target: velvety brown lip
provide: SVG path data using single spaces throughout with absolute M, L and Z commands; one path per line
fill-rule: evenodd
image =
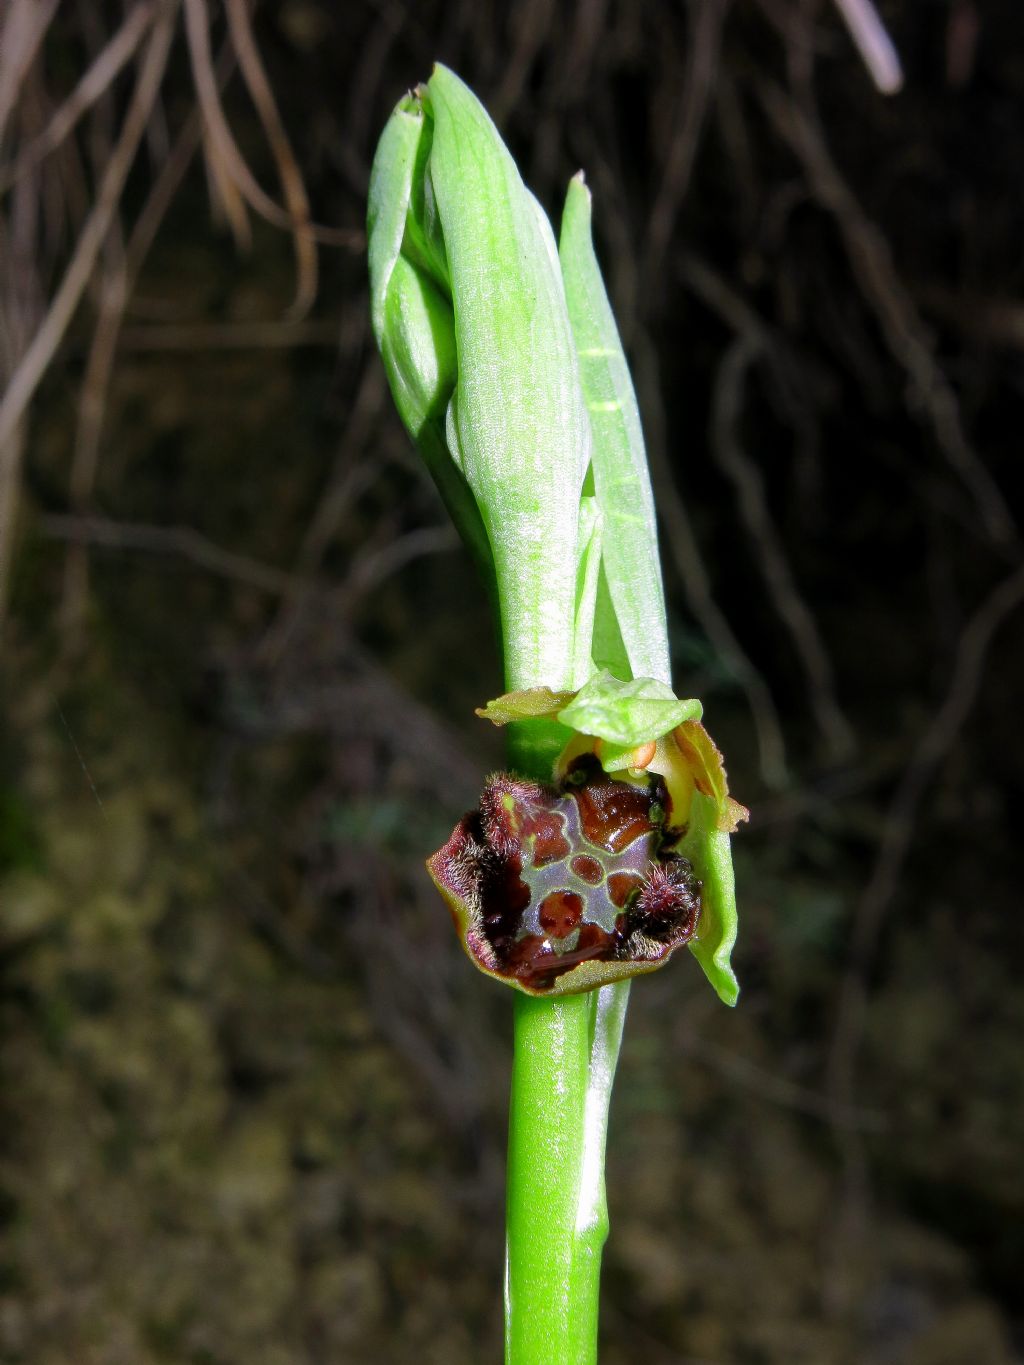
M 700 885 L 687 861 L 662 850 L 664 830 L 659 821 L 663 795 L 656 779 L 644 786 L 612 780 L 595 764 L 578 766 L 560 789 L 498 774 L 487 783 L 479 810 L 464 817 L 444 849 L 430 861 L 431 870 L 449 902 L 465 946 L 484 969 L 537 991 L 550 990 L 560 978 L 584 962 L 635 963 L 645 971 L 694 936 L 700 910 Z

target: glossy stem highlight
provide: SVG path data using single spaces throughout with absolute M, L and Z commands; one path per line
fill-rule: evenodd
M 579 1338 L 596 1341 L 596 1301 L 593 1324 L 579 1322 L 580 1307 L 575 1300 L 579 1254 L 577 1219 L 584 1161 L 585 1125 L 593 993 L 548 1000 L 516 995 L 507 1179 L 506 1314 L 506 1365 L 585 1365 L 597 1358 L 595 1353 L 579 1355 Z

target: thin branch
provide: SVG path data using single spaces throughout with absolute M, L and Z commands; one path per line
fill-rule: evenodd
M 187 33 L 195 84 L 202 115 L 211 171 L 217 178 L 221 193 L 229 196 L 240 195 L 253 210 L 271 224 L 293 233 L 296 229 L 296 220 L 291 212 L 272 199 L 258 183 L 234 140 L 223 111 L 210 48 L 207 7 L 204 0 L 184 0 Z M 307 221 L 304 226 L 315 240 L 354 249 L 361 249 L 365 239 L 362 232 L 311 224 Z
M 1009 616 L 1024 603 L 1024 565 L 1005 578 L 976 611 L 962 633 L 946 696 L 919 740 L 912 757 L 891 800 L 884 819 L 882 841 L 872 874 L 859 902 L 849 947 L 848 967 L 830 1061 L 834 1087 L 848 1099 L 850 1073 L 859 1040 L 858 1022 L 862 1017 L 866 999 L 864 977 L 870 967 L 883 923 L 898 887 L 900 875 L 913 838 L 919 805 L 943 760 L 951 750 L 978 697 L 986 658 L 995 634 Z
M 869 1132 L 883 1132 L 889 1127 L 885 1114 L 879 1111 L 855 1107 L 837 1108 L 828 1095 L 781 1077 L 743 1056 L 686 1030 L 676 1034 L 677 1041 L 682 1051 L 766 1102 L 795 1111 L 829 1124 Z
M 2 137 L 8 118 L 17 101 L 23 82 L 58 6 L 59 0 L 11 0 L 0 31 L 0 137 Z
M 682 87 L 667 159 L 648 221 L 644 254 L 644 292 L 656 287 L 681 204 L 688 188 L 701 138 L 718 67 L 722 30 L 731 0 L 696 0 L 691 6 L 691 40 L 686 74 Z
M 771 82 L 760 82 L 757 87 L 761 103 L 778 133 L 790 146 L 803 166 L 817 199 L 834 215 L 853 272 L 877 318 L 893 356 L 903 365 L 914 393 L 928 415 L 939 449 L 973 496 L 989 539 L 1005 547 L 1016 543 L 1018 532 L 1000 488 L 964 434 L 956 396 L 933 354 L 926 329 L 894 265 L 889 247 L 878 227 L 867 216 L 833 160 L 818 122 Z
M 254 39 L 245 0 L 225 0 L 231 35 L 241 70 L 274 157 L 292 226 L 297 269 L 297 293 L 291 312 L 296 318 L 307 314 L 316 295 L 318 263 L 315 238 L 311 229 L 309 201 L 300 170 L 282 121 Z
M 200 110 L 193 108 L 183 125 L 153 184 L 129 238 L 126 250 L 126 266 L 129 293 L 133 288 L 160 226 L 202 140 L 202 122 Z M 234 69 L 236 55 L 230 44 L 225 42 L 216 60 L 214 74 L 219 91 Z
M 337 349 L 340 329 L 336 322 L 320 321 L 295 322 L 270 320 L 243 323 L 198 323 L 132 325 L 122 328 L 120 344 L 124 350 L 136 352 L 166 352 L 216 350 L 268 350 L 298 347 L 322 347 Z
M 95 59 L 73 90 L 56 110 L 46 126 L 20 153 L 14 165 L 0 172 L 0 195 L 61 144 L 74 128 L 79 119 L 109 88 L 119 73 L 132 57 L 155 18 L 158 8 L 156 0 L 143 0 L 129 10 L 122 25 Z
M 661 542 L 677 573 L 692 612 L 719 658 L 727 664 L 746 696 L 755 727 L 762 778 L 769 787 L 777 788 L 787 785 L 785 745 L 777 710 L 768 686 L 744 650 L 713 595 L 710 579 L 685 505 L 676 488 L 666 452 L 664 415 L 655 364 L 647 335 L 638 331 L 635 338 L 636 370 L 648 439 L 648 448 L 659 518 L 665 534 Z
M 182 558 L 202 569 L 277 597 L 293 592 L 298 585 L 294 576 L 285 571 L 224 549 L 191 527 L 183 526 L 163 527 L 149 524 L 115 521 L 102 518 L 52 514 L 41 517 L 36 524 L 43 534 L 57 540 L 111 549 L 136 551 Z
M 491 107 L 496 122 L 502 127 L 510 110 L 517 107 L 521 101 L 524 89 L 540 52 L 549 38 L 555 7 L 551 0 L 525 0 L 525 3 L 509 6 L 505 12 L 509 21 L 508 46 L 502 65 L 502 80 L 491 101 Z
M 116 214 L 108 238 L 105 265 L 100 284 L 98 314 L 80 391 L 69 490 L 71 508 L 80 516 L 88 512 L 98 469 L 101 437 L 128 286 L 124 247 Z M 73 648 L 80 642 L 88 590 L 88 557 L 86 545 L 80 543 L 71 546 L 66 560 L 60 617 L 66 646 Z
M 101 182 L 96 201 L 82 229 L 66 272 L 43 320 L 14 371 L 0 405 L 0 451 L 3 457 L 3 535 L 0 541 L 0 619 L 2 623 L 7 594 L 13 535 L 14 505 L 19 484 L 24 424 L 29 406 L 76 311 L 110 227 L 127 175 L 135 156 L 166 67 L 174 29 L 176 4 L 166 2 L 147 46 L 133 96 Z
M 819 729 L 833 758 L 842 759 L 854 749 L 854 732 L 837 702 L 832 665 L 813 616 L 798 588 L 768 506 L 762 475 L 742 447 L 739 433 L 746 371 L 758 354 L 758 343 L 743 335 L 731 343 L 720 366 L 714 386 L 710 435 L 712 448 L 722 468 L 736 490 L 740 512 L 761 561 L 764 579 L 777 614 L 787 628 L 807 678 L 811 705 Z
M 5 442 L 26 413 L 29 404 L 52 359 L 77 308 L 107 234 L 120 194 L 140 141 L 167 62 L 174 24 L 174 5 L 167 5 L 150 39 L 132 100 L 103 178 L 94 205 L 78 239 L 72 258 L 45 318 L 16 369 L 0 405 L 0 447 Z
M 421 527 L 389 540 L 385 545 L 365 552 L 354 561 L 351 572 L 345 586 L 352 598 L 361 597 L 412 562 L 427 555 L 452 551 L 458 548 L 459 538 L 451 523 L 441 526 Z
M 374 460 L 353 458 L 360 451 L 384 400 L 383 369 L 373 360 L 364 369 L 328 484 L 307 527 L 295 561 L 294 573 L 296 588 L 281 604 L 259 647 L 261 658 L 272 663 L 278 662 L 302 615 L 308 591 L 303 585 L 315 574 L 345 512 L 380 473 L 380 466 Z
M 945 698 L 921 736 L 885 814 L 881 843 L 872 872 L 856 907 L 846 968 L 826 1071 L 826 1087 L 836 1116 L 854 1107 L 857 1067 L 867 1021 L 868 1003 L 868 977 L 876 955 L 884 924 L 897 892 L 904 863 L 912 844 L 919 805 L 975 706 L 983 679 L 985 662 L 997 631 L 1012 613 L 1024 605 L 1024 565 L 1005 578 L 974 613 L 961 636 Z M 852 1292 L 842 1268 L 859 1260 L 844 1254 L 850 1243 L 862 1238 L 866 1229 L 869 1180 L 866 1156 L 859 1134 L 835 1128 L 843 1176 L 842 1204 L 835 1222 L 834 1262 L 829 1275 L 830 1295 L 840 1308 L 849 1305 Z

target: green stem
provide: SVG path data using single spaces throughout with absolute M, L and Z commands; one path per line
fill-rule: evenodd
M 516 994 L 515 1023 L 507 1177 L 506 1365 L 583 1365 L 594 1356 L 578 1356 L 574 1348 L 582 1330 L 573 1294 L 578 1251 L 577 1220 L 583 1163 L 593 993 L 546 1000 Z
M 603 1177 L 608 1110 L 629 990 L 626 982 L 598 991 L 546 1000 L 516 994 L 507 1178 L 506 1315 L 506 1365 L 592 1365 L 596 1362 L 601 1254 L 609 1230 Z M 531 722 L 509 727 L 510 762 L 522 774 L 546 781 L 564 736 L 544 723 Z

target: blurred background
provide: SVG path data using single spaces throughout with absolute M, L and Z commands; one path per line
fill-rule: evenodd
M 1019 1286 L 1024 1247 L 1021 870 L 1024 555 L 1011 496 L 1024 416 L 1023 16 L 1015 0 L 926 0 L 881 5 L 906 80 L 866 40 L 864 0 L 523 0 L 279 0 L 3 0 L 0 35 L 0 1361 L 49 1365 L 477 1362 L 499 1359 L 504 1137 L 511 999 L 467 965 L 421 866 L 501 760 L 500 737 L 471 711 L 500 690 L 499 662 L 482 594 L 394 415 L 369 331 L 363 224 L 373 146 L 395 101 L 442 58 L 478 92 L 556 222 L 568 177 L 582 165 L 594 192 L 597 242 L 637 378 L 658 501 L 678 692 L 699 695 L 752 823 L 737 836 L 742 1000 L 726 1011 L 688 958 L 636 985 L 612 1113 L 602 1363 L 996 1365 L 1024 1359 Z

